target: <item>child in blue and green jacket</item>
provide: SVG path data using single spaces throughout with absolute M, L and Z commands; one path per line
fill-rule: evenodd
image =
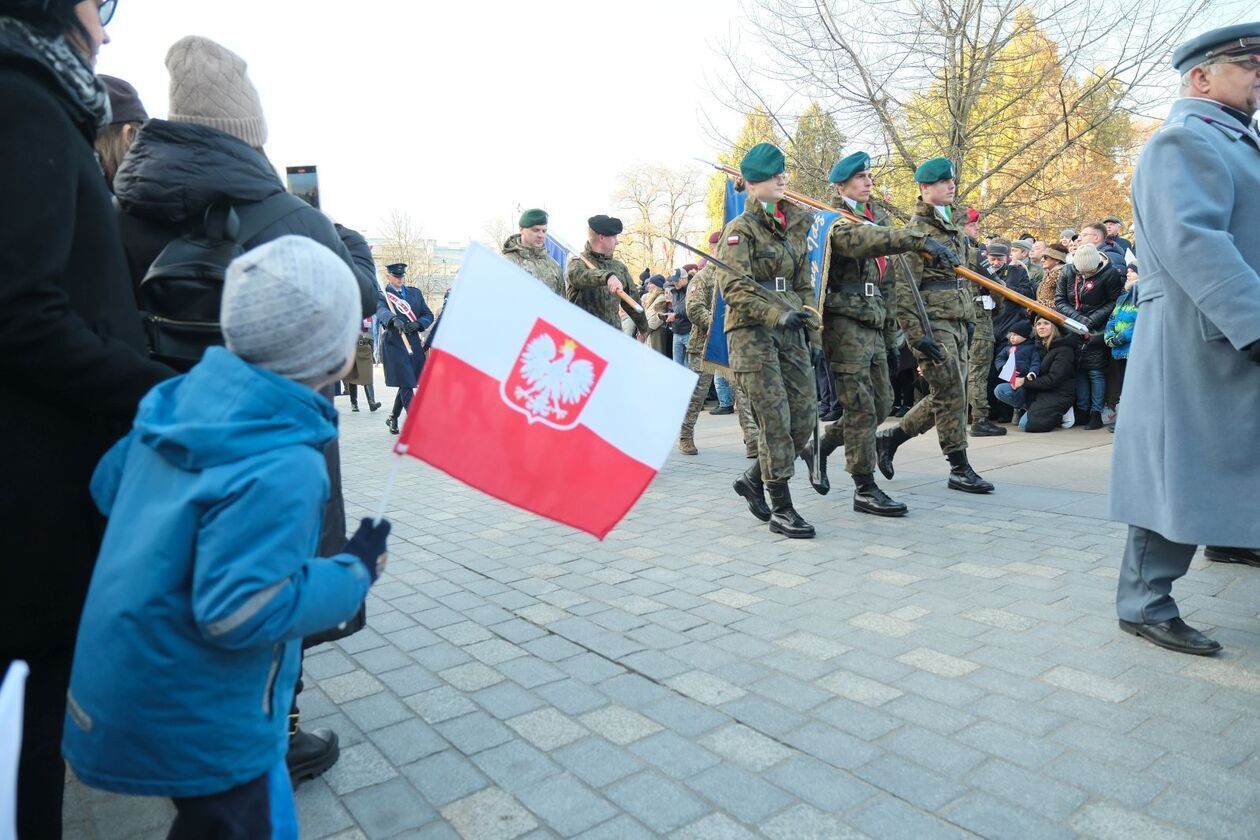
M 1117 403 L 1123 386 L 1123 381 L 1138 311 L 1138 295 L 1136 287 L 1139 279 L 1137 262 L 1129 264 L 1124 290 L 1118 298 L 1104 331 L 1104 342 L 1110 347 L 1114 363 L 1113 368 L 1117 384 Z M 1115 432 L 1115 419 L 1106 426 L 1110 432 Z

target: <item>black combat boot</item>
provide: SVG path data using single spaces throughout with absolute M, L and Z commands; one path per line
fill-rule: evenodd
M 1089 419 L 1084 428 L 1087 430 L 1097 430 L 1102 428 L 1103 426 L 1102 416 L 1100 412 L 1090 412 Z
M 970 493 L 983 494 L 993 492 L 995 488 L 993 484 L 983 479 L 973 470 L 968 461 L 965 449 L 949 453 L 947 457 L 951 467 L 948 483 L 948 488 Z
M 386 418 L 386 425 L 391 434 L 399 435 L 398 417 L 392 414 Z
M 899 446 L 911 438 L 898 425 L 893 427 L 879 431 L 876 435 L 877 462 L 880 471 L 886 479 L 892 480 L 894 474 L 893 458 Z
M 773 533 L 778 533 L 793 539 L 806 539 L 815 537 L 815 529 L 800 516 L 793 507 L 788 484 L 784 482 L 767 482 L 765 486 L 771 501 L 771 516 L 769 522 L 769 530 Z
M 369 410 L 373 412 L 377 411 L 382 405 L 380 402 L 376 402 L 374 396 L 374 385 L 364 385 L 364 391 L 368 402 Z
M 766 502 L 764 485 L 761 476 L 759 463 L 753 463 L 747 471 L 734 481 L 733 488 L 737 494 L 746 499 L 750 511 L 755 517 L 764 522 L 770 521 L 771 511 Z
M 903 503 L 893 500 L 876 485 L 873 474 L 854 474 L 852 477 L 856 487 L 853 499 L 853 507 L 855 511 L 867 513 L 879 516 L 896 517 L 905 515 L 908 511 L 907 506 Z
M 971 426 L 970 433 L 973 436 L 1002 436 L 1007 434 L 1007 430 L 996 424 L 988 417 L 982 416 Z
M 825 437 L 822 446 L 818 481 L 816 481 L 812 471 L 813 465 L 815 441 L 811 441 L 801 452 L 800 456 L 807 466 L 811 485 L 819 495 L 826 495 L 830 489 L 830 485 L 826 470 L 827 458 L 838 447 L 834 444 L 829 444 Z
M 298 724 L 300 715 L 292 712 L 289 716 L 289 744 L 286 756 L 286 762 L 292 783 L 295 788 L 304 780 L 314 779 L 332 767 L 339 759 L 339 740 L 337 734 L 330 729 L 322 728 L 311 731 L 301 730 Z

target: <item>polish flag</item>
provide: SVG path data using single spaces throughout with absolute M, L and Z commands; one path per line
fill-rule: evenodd
M 480 245 L 471 246 L 456 278 L 395 451 L 415 457 L 496 498 L 603 538 L 637 501 L 673 449 L 697 374 L 630 338 L 561 298 L 520 268 Z

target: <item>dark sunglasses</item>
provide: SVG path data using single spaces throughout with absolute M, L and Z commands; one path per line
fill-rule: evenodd
M 105 26 L 109 24 L 117 8 L 118 0 L 105 0 L 98 8 L 98 13 L 101 25 Z

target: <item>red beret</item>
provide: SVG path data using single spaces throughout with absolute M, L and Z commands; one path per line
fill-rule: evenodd
M 712 245 L 717 245 L 721 238 L 721 231 L 715 231 L 709 235 L 709 243 Z
M 966 215 L 967 223 L 973 223 L 978 222 L 980 215 L 979 211 L 974 208 L 967 208 Z

